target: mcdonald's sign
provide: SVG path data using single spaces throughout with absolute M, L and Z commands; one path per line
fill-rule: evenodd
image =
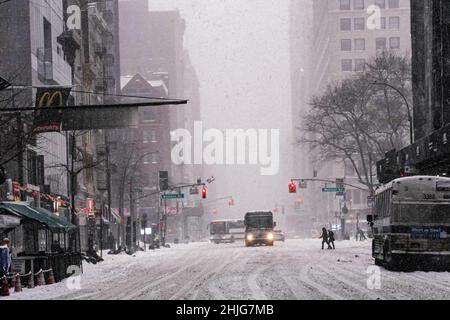
M 61 132 L 62 114 L 61 110 L 52 110 L 47 108 L 54 107 L 59 107 L 67 105 L 68 98 L 70 94 L 71 88 L 69 87 L 60 87 L 56 88 L 38 88 L 36 94 L 36 105 L 34 133 L 55 132 Z

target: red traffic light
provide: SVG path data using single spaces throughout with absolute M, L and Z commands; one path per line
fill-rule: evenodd
M 295 182 L 292 181 L 288 186 L 289 188 L 289 193 L 296 193 L 297 191 L 297 187 L 295 183 Z
M 207 195 L 207 189 L 204 185 L 201 192 L 202 196 L 203 197 L 201 198 L 206 199 Z

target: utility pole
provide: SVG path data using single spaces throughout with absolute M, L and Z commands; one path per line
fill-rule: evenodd
M 167 200 L 168 199 L 164 198 L 164 210 L 163 225 L 164 223 L 163 230 L 163 234 L 162 243 L 164 247 L 166 243 L 166 239 L 167 223 Z M 165 191 L 164 194 L 166 194 Z
M 111 196 L 111 175 L 110 156 L 109 135 L 108 131 L 105 131 L 105 143 L 106 163 L 106 169 L 107 189 L 107 196 L 108 216 L 110 220 L 112 215 L 111 210 L 111 201 L 112 203 Z M 110 248 L 111 250 L 115 250 L 115 248 Z M 118 237 L 120 233 L 119 231 L 118 235 Z

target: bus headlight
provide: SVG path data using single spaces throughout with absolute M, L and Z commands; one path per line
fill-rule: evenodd
M 248 234 L 247 237 L 247 241 L 253 241 L 254 239 L 254 238 L 253 234 Z
M 274 234 L 272 233 L 268 233 L 267 236 L 267 240 L 272 241 L 274 240 Z

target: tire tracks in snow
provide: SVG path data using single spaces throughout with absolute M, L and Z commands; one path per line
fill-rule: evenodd
M 329 275 L 337 280 L 342 283 L 371 298 L 375 300 L 380 300 L 378 299 L 386 300 L 386 297 L 380 294 L 376 293 L 372 290 L 368 288 L 363 285 L 358 284 L 356 281 L 352 280 L 348 277 L 349 273 L 341 268 L 334 268 L 334 272 L 321 266 L 317 266 L 321 271 Z M 356 273 L 352 273 L 351 276 L 352 276 Z M 347 275 L 345 276 L 345 272 Z
M 236 254 L 229 260 L 225 263 L 221 264 L 215 268 L 210 269 L 220 261 L 220 259 L 214 259 L 211 264 L 207 264 L 200 274 L 200 275 L 193 278 L 178 289 L 176 293 L 171 296 L 168 300 L 176 300 L 185 297 L 188 292 L 195 288 L 194 293 L 190 295 L 195 298 L 198 294 L 202 286 L 209 281 L 210 281 L 222 271 L 237 260 L 245 253 L 241 251 Z
M 309 277 L 308 272 L 312 268 L 312 264 L 308 264 L 301 269 L 299 276 L 300 281 L 301 281 L 310 287 L 318 291 L 322 294 L 334 300 L 344 300 L 344 297 L 330 290 L 326 287 L 313 280 Z

